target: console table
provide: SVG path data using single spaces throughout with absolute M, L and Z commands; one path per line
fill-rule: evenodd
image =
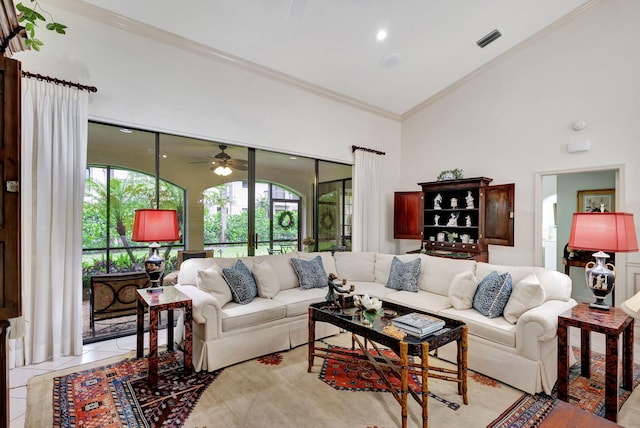
M 149 314 L 149 338 L 148 379 L 151 387 L 156 388 L 158 379 L 158 319 L 161 311 L 168 311 L 167 344 L 168 351 L 174 351 L 174 339 L 173 335 L 174 321 L 173 310 L 178 309 L 184 309 L 185 342 L 184 347 L 184 370 L 193 371 L 192 346 L 192 300 L 172 286 L 166 286 L 159 289 L 142 289 L 136 290 L 137 306 L 137 358 L 142 358 L 144 351 L 144 312 L 147 307 Z
M 590 336 L 591 332 L 603 333 L 606 337 L 605 407 L 605 418 L 617 423 L 618 409 L 619 370 L 618 351 L 619 335 L 623 334 L 622 355 L 622 388 L 631 391 L 633 387 L 633 361 L 634 319 L 620 309 L 611 307 L 608 311 L 589 308 L 589 303 L 580 303 L 569 312 L 558 316 L 558 378 L 557 382 L 558 398 L 568 402 L 569 361 L 569 352 L 568 327 L 574 327 L 581 330 L 581 376 L 590 378 L 590 354 L 591 348 Z

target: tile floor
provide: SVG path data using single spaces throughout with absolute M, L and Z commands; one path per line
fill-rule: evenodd
M 130 336 L 84 345 L 82 355 L 59 358 L 55 361 L 50 361 L 23 367 L 14 368 L 9 371 L 10 391 L 10 413 L 11 421 L 10 428 L 25 428 L 25 416 L 27 397 L 27 390 L 26 386 L 29 378 L 35 376 L 47 373 L 116 356 L 121 355 L 136 349 L 136 334 Z M 166 346 L 166 329 L 161 329 L 159 333 L 159 347 Z M 148 347 L 148 333 L 145 333 L 145 347 Z
M 51 361 L 10 370 L 10 407 L 11 423 L 10 428 L 23 428 L 25 424 L 25 416 L 27 396 L 26 384 L 30 377 L 74 366 L 104 359 L 120 355 L 136 349 L 136 336 L 132 335 L 112 340 L 85 345 L 83 349 L 83 355 L 61 358 L 56 361 Z M 634 360 L 640 363 L 640 322 L 636 322 L 634 330 Z M 604 353 L 604 336 L 600 334 L 592 334 L 592 350 L 597 352 Z M 580 346 L 580 335 L 578 330 L 570 328 L 570 341 L 573 346 Z M 159 330 L 159 346 L 166 345 L 166 330 Z M 145 346 L 148 346 L 148 335 L 145 333 Z

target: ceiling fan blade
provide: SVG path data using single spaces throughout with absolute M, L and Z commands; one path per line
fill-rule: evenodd
M 229 161 L 228 160 L 227 165 L 232 168 L 241 171 L 248 171 L 248 161 L 233 159 Z

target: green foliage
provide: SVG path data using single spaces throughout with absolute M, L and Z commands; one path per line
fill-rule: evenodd
M 43 14 L 37 11 L 39 10 L 46 13 L 40 6 L 38 0 L 29 0 L 33 7 L 26 6 L 23 2 L 16 3 L 16 9 L 20 12 L 19 14 L 18 21 L 24 24 L 26 35 L 25 45 L 38 52 L 43 44 L 43 42 L 36 37 L 36 29 L 38 26 L 38 21 L 47 22 L 45 26 L 47 30 L 53 31 L 59 34 L 66 34 L 66 25 L 54 21 L 52 16 L 47 13 L 49 16 L 49 23 Z

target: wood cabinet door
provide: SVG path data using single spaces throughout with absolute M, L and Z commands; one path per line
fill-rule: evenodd
M 394 195 L 394 239 L 411 239 L 422 240 L 423 236 L 423 222 L 424 200 L 424 195 L 422 191 L 415 191 L 411 192 L 396 192 Z
M 0 107 L 1 120 L 0 145 L 0 174 L 2 178 L 2 187 L 0 199 L 0 320 L 4 320 L 22 315 L 21 314 L 20 252 L 20 195 L 19 191 L 20 169 L 20 134 L 21 66 L 20 62 L 8 58 L 0 57 L 0 89 L 2 100 Z
M 514 212 L 515 184 L 510 184 L 488 186 L 484 188 L 484 243 L 505 246 L 514 246 Z

